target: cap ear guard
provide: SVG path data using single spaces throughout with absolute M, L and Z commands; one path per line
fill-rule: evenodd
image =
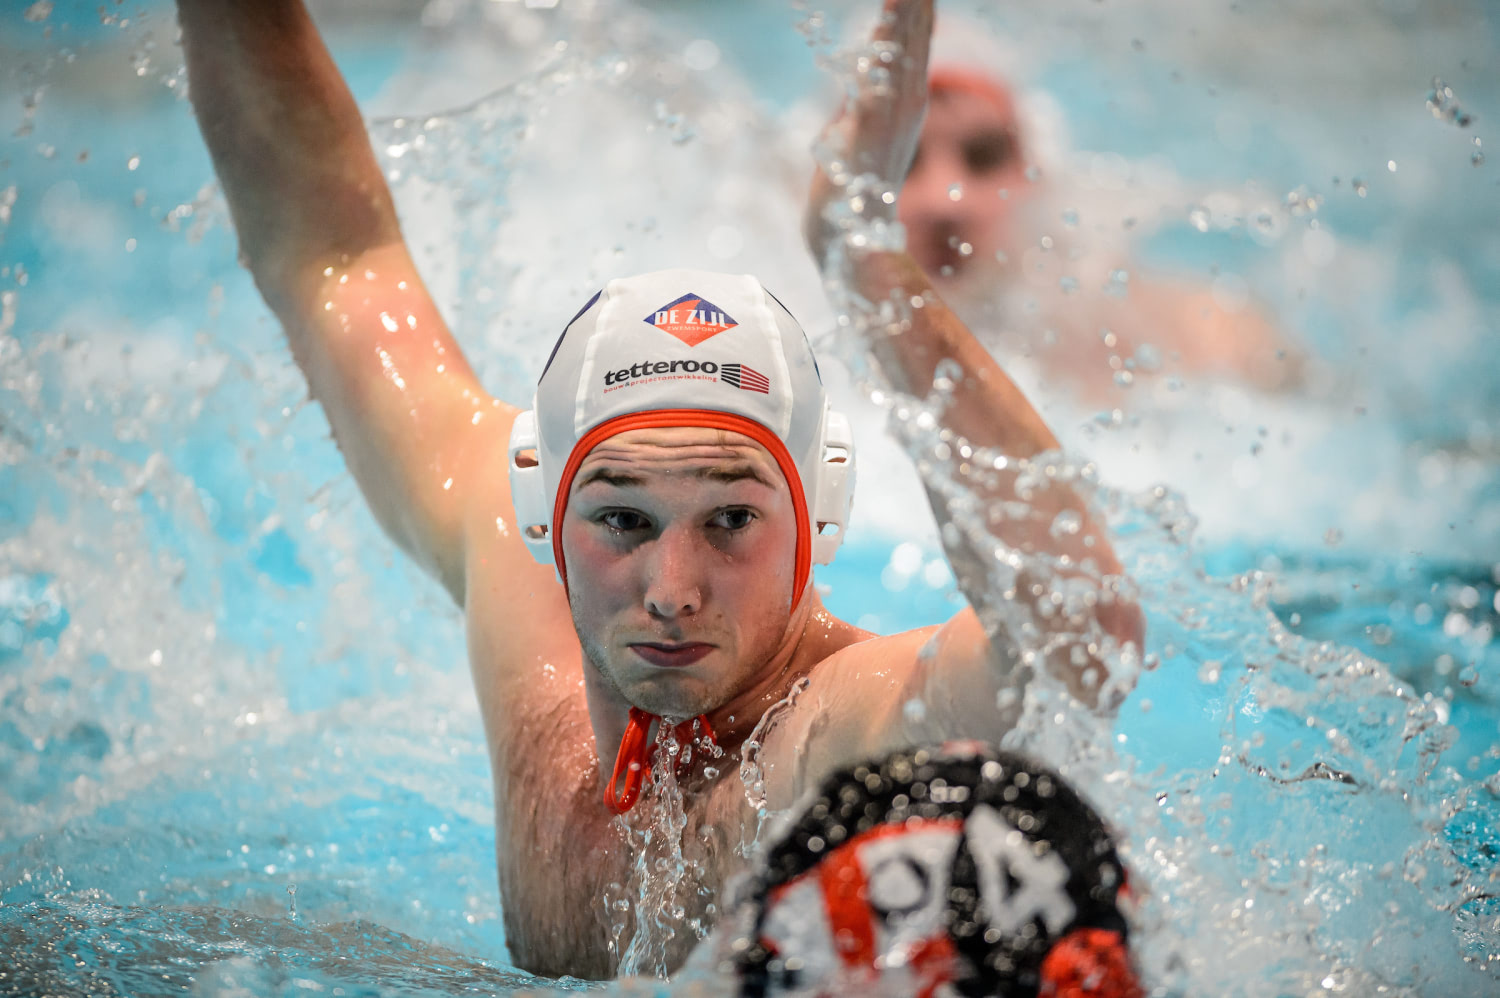
M 516 415 L 513 425 L 508 446 L 508 467 L 512 501 L 517 521 L 516 526 L 532 555 L 539 564 L 550 565 L 554 563 L 552 540 L 550 534 L 551 510 L 547 500 L 543 471 L 539 458 L 535 411 L 527 410 Z
M 844 415 L 830 409 L 826 411 L 815 482 L 812 489 L 811 513 L 812 527 L 812 560 L 818 564 L 830 564 L 843 540 L 847 528 L 855 481 L 854 445 L 850 424 Z

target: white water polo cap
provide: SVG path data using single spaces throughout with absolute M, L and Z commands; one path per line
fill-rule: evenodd
M 793 599 L 800 599 L 814 563 L 830 562 L 846 530 L 854 480 L 853 442 L 847 418 L 830 410 L 813 353 L 800 324 L 755 278 L 679 268 L 611 281 L 565 328 L 539 381 L 532 410 L 517 415 L 509 444 L 509 476 L 519 529 L 538 562 L 555 564 L 560 579 L 566 583 L 560 526 L 574 476 L 585 457 L 600 442 L 631 429 L 686 426 L 731 430 L 749 437 L 770 452 L 789 485 L 798 521 Z

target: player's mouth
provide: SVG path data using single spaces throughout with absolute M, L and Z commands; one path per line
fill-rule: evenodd
M 970 261 L 970 255 L 963 253 L 960 247 L 962 243 L 953 231 L 945 227 L 918 243 L 914 247 L 920 265 L 934 278 L 952 277 L 966 269 Z
M 629 648 L 645 661 L 655 666 L 664 668 L 685 667 L 695 663 L 714 650 L 715 645 L 699 642 L 674 643 L 670 642 L 643 642 L 630 644 Z

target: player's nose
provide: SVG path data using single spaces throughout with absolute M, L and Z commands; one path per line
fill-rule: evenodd
M 673 525 L 667 528 L 651 543 L 644 560 L 646 609 L 655 617 L 669 620 L 697 613 L 702 607 L 703 584 L 702 575 L 706 554 L 693 529 Z
M 909 211 L 921 214 L 943 214 L 951 212 L 962 202 L 966 172 L 961 161 L 942 142 L 924 142 L 918 153 L 911 170 L 902 185 L 899 205 L 903 214 Z

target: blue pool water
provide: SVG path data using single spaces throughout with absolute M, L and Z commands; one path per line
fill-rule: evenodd
M 1165 176 L 1134 247 L 1146 264 L 1210 281 L 1234 273 L 1335 373 L 1307 398 L 1264 398 L 1202 385 L 1113 421 L 1045 390 L 1037 399 L 1069 447 L 1099 461 L 1124 557 L 1142 592 L 1153 664 L 1105 732 L 1037 697 L 1015 743 L 1060 762 L 1118 827 L 1148 896 L 1138 926 L 1146 975 L 1170 994 L 1485 994 L 1499 989 L 1500 905 L 1492 900 L 1500 805 L 1500 422 L 1500 367 L 1491 362 L 1500 306 L 1500 161 L 1473 162 L 1500 111 L 1495 14 L 1482 3 L 1342 3 L 1313 14 L 1292 3 L 1120 6 L 1077 0 L 1037 12 L 967 8 L 1014 70 L 1049 95 L 1077 153 L 1057 169 L 1078 176 Z M 455 609 L 378 535 L 267 312 L 243 271 L 186 101 L 169 5 L 56 1 L 0 11 L 0 923 L 0 994 L 490 994 L 582 985 L 536 980 L 508 965 L 500 916 L 487 764 Z M 606 276 L 694 259 L 760 274 L 816 332 L 832 325 L 794 231 L 808 143 L 830 96 L 809 10 L 826 12 L 830 37 L 847 38 L 857 5 L 437 1 L 371 18 L 352 3 L 315 8 L 373 126 L 423 271 L 490 388 L 523 401 L 554 330 Z M 860 503 L 846 551 L 818 577 L 835 612 L 887 633 L 944 619 L 959 605 L 913 483 L 873 417 L 863 421 Z M 1463 129 L 1426 105 L 1436 76 L 1477 119 Z M 1237 216 L 1226 197 L 1275 207 L 1267 228 Z

